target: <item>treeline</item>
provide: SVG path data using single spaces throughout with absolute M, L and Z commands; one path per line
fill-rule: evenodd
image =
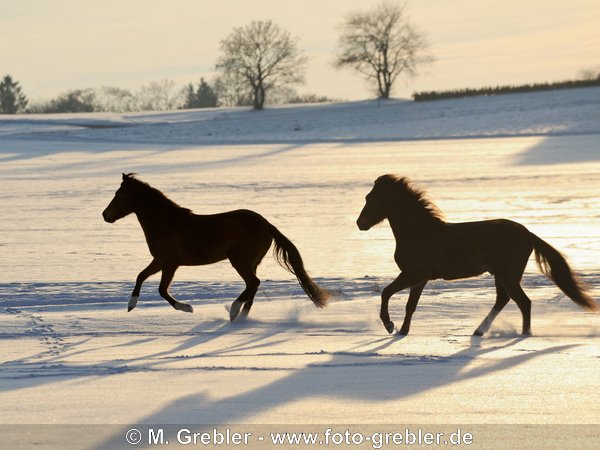
M 109 112 L 136 112 L 204 108 L 226 106 L 252 106 L 252 99 L 247 93 L 241 90 L 237 92 L 218 80 L 214 83 L 210 83 L 203 79 L 195 85 L 190 83 L 184 87 L 177 86 L 174 81 L 165 79 L 149 83 L 136 90 L 129 90 L 116 87 L 105 87 L 94 89 L 75 89 L 62 94 L 50 100 L 42 101 L 25 101 L 5 113 L 35 113 L 39 114 L 52 113 Z M 309 94 L 301 95 L 294 90 L 281 88 L 274 91 L 269 98 L 269 104 L 329 102 L 333 100 L 326 97 Z
M 529 92 L 588 87 L 600 86 L 600 73 L 596 79 L 576 80 L 548 83 L 542 83 L 528 84 L 516 86 L 508 86 L 486 87 L 475 89 L 468 88 L 464 89 L 440 91 L 434 91 L 414 93 L 412 96 L 415 101 L 425 101 L 445 99 L 478 96 L 486 96 Z
M 117 87 L 110 87 L 79 89 L 72 90 L 59 95 L 55 98 L 48 100 L 30 102 L 25 113 L 70 113 L 93 112 L 128 112 L 155 111 L 179 109 L 183 107 L 185 103 L 184 93 L 181 87 L 177 87 L 175 82 L 171 80 L 161 80 L 152 82 L 135 90 L 124 89 Z

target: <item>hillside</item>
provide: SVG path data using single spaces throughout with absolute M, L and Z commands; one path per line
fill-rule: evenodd
M 101 113 L 50 115 L 0 116 L 0 137 L 17 137 L 31 133 L 53 133 L 47 137 L 53 139 L 148 144 L 209 145 L 332 142 L 390 141 L 403 140 L 552 135 L 596 133 L 600 131 L 600 87 L 567 90 L 457 99 L 418 103 L 403 100 L 373 101 L 277 107 L 258 112 L 243 108 L 224 108 L 140 114 L 113 114 Z

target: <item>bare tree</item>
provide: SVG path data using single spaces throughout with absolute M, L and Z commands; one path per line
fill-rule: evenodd
M 600 66 L 596 66 L 598 67 L 591 67 L 582 69 L 578 72 L 578 76 L 577 78 L 581 80 L 600 80 Z
M 252 93 L 247 84 L 244 78 L 235 73 L 229 72 L 223 72 L 214 79 L 213 86 L 219 100 L 219 106 L 250 106 L 253 104 Z
M 167 79 L 163 79 L 158 81 L 154 81 L 142 87 L 134 93 L 135 102 L 133 108 L 139 111 L 155 111 L 172 110 L 180 108 L 183 104 L 185 100 L 184 95 L 184 89 L 177 89 L 174 81 Z
M 276 86 L 283 84 L 300 84 L 304 82 L 304 69 L 308 58 L 297 48 L 297 39 L 292 38 L 289 33 L 269 20 L 267 21 L 254 21 L 244 27 L 234 28 L 230 35 L 220 42 L 222 54 L 215 67 L 224 74 L 226 78 L 243 80 L 251 92 L 253 99 L 253 107 L 257 110 L 263 109 L 267 93 Z
M 96 95 L 94 103 L 95 111 L 120 112 L 126 112 L 135 110 L 134 103 L 135 105 L 135 99 L 132 93 L 128 90 L 110 86 L 105 86 L 95 91 Z
M 371 10 L 350 13 L 341 27 L 342 34 L 339 40 L 338 51 L 335 64 L 338 68 L 350 67 L 370 80 L 375 80 L 377 84 L 377 91 L 379 98 L 387 99 L 398 76 L 406 74 L 412 76 L 416 75 L 419 66 L 433 61 L 433 57 L 428 52 L 429 46 L 424 35 L 420 32 L 410 23 L 405 10 L 405 5 L 391 2 L 383 2 Z

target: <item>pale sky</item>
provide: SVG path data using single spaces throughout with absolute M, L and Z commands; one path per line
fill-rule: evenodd
M 341 23 L 348 12 L 368 8 L 380 2 L 369 0 L 0 0 L 0 75 L 10 74 L 19 82 L 30 99 L 49 98 L 71 89 L 92 87 L 115 86 L 134 90 L 151 81 L 168 78 L 182 85 L 212 77 L 219 50 L 219 43 L 234 27 L 246 25 L 253 20 L 271 20 L 300 38 L 299 45 L 310 56 L 305 85 L 297 87 L 299 92 L 350 100 L 372 98 L 373 90 L 360 76 L 348 70 L 340 71 L 332 67 Z M 581 69 L 600 67 L 600 0 L 407 0 L 407 10 L 414 24 L 427 35 L 436 61 L 419 78 L 399 81 L 394 97 L 408 97 L 415 91 L 575 79 Z

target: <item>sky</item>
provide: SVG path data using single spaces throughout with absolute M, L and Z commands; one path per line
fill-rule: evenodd
M 72 89 L 114 86 L 134 90 L 154 80 L 171 79 L 182 86 L 190 82 L 197 83 L 201 77 L 212 79 L 221 41 L 235 27 L 243 26 L 254 20 L 271 20 L 299 39 L 299 46 L 310 58 L 306 73 L 306 84 L 297 88 L 298 92 L 325 95 L 334 99 L 355 100 L 375 97 L 373 88 L 352 70 L 338 70 L 333 67 L 340 26 L 348 12 L 367 9 L 378 4 L 380 0 L 9 0 L 0 0 L 0 75 L 9 74 L 18 81 L 30 99 L 47 99 Z M 416 78 L 399 80 L 393 96 L 407 98 L 416 91 L 565 80 L 576 78 L 581 70 L 600 67 L 600 0 L 407 0 L 407 11 L 412 21 L 428 38 L 435 61 Z

